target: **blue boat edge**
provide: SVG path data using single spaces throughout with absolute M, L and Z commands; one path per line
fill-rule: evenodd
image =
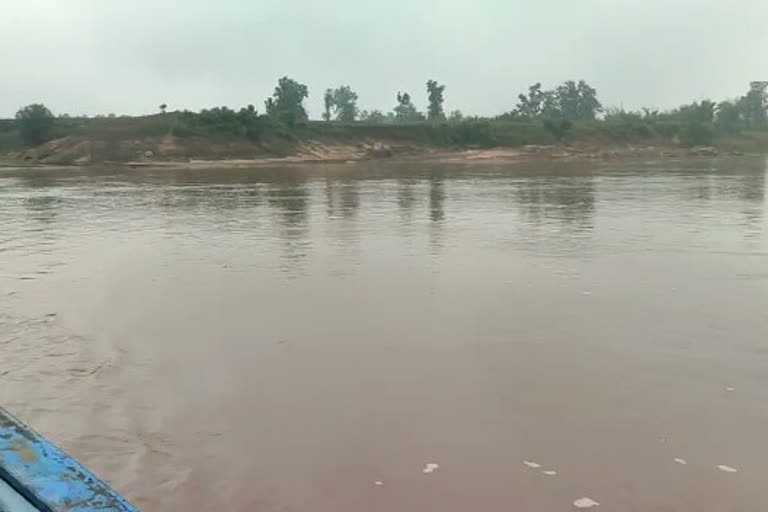
M 94 475 L 74 459 L 0 406 L 0 480 L 27 501 L 34 509 L 45 512 L 91 512 L 95 511 L 120 512 L 138 512 L 135 507 L 103 481 Z

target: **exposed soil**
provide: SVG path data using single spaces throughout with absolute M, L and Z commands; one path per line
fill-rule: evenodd
M 378 159 L 418 157 L 436 161 L 456 163 L 467 162 L 478 163 L 485 162 L 489 163 L 536 159 L 579 160 L 600 160 L 622 158 L 670 158 L 694 156 L 712 156 L 741 154 L 737 152 L 723 152 L 713 147 L 681 148 L 673 146 L 636 146 L 610 147 L 591 145 L 532 145 L 483 149 L 451 150 L 422 145 L 393 144 L 386 141 L 367 141 L 356 144 L 307 140 L 281 148 L 244 141 L 217 141 L 199 138 L 180 138 L 167 135 L 162 137 L 108 141 L 69 136 L 17 153 L 5 155 L 4 162 L 44 165 L 62 165 L 119 164 L 134 167 L 227 167 L 303 163 L 350 163 Z

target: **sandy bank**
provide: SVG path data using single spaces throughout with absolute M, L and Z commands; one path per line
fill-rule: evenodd
M 685 148 L 639 147 L 604 148 L 592 147 L 559 146 L 525 146 L 517 148 L 502 148 L 459 150 L 437 150 L 430 148 L 412 148 L 408 151 L 392 152 L 382 155 L 372 155 L 365 151 L 360 151 L 353 147 L 337 147 L 318 153 L 309 153 L 293 156 L 274 158 L 194 159 L 171 161 L 156 161 L 149 159 L 126 162 L 120 165 L 137 168 L 222 168 L 314 164 L 353 164 L 369 161 L 405 161 L 414 160 L 441 163 L 462 164 L 498 164 L 542 160 L 565 161 L 597 161 L 617 159 L 666 159 L 698 157 L 742 156 L 741 152 L 723 151 L 710 147 Z
M 128 158 L 123 159 L 108 155 L 99 156 L 97 145 L 70 138 L 56 140 L 39 147 L 0 160 L 5 167 L 44 167 L 111 165 L 134 168 L 227 168 L 316 164 L 352 164 L 368 161 L 402 161 L 415 160 L 441 163 L 492 164 L 542 160 L 575 161 L 598 161 L 618 159 L 656 159 L 698 157 L 711 157 L 741 155 L 739 151 L 727 151 L 712 147 L 681 148 L 674 146 L 650 146 L 548 145 L 529 145 L 517 147 L 454 150 L 422 145 L 407 145 L 373 141 L 357 144 L 338 144 L 309 141 L 301 142 L 288 156 L 259 153 L 244 154 L 222 148 L 215 154 L 196 155 L 193 148 L 180 146 L 177 140 L 166 137 L 159 141 L 145 141 L 135 147 Z

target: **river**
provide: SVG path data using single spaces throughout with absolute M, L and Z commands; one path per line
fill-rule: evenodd
M 768 227 L 766 216 L 766 160 L 760 157 L 711 160 L 584 164 L 547 162 L 510 165 L 439 165 L 413 162 L 228 170 L 0 169 L 0 404 L 42 432 L 147 511 L 241 510 L 270 512 L 572 510 L 574 500 L 585 496 L 601 504 L 598 510 L 759 511 L 768 503 Z

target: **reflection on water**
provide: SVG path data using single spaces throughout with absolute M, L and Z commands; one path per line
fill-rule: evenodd
M 309 221 L 310 192 L 303 181 L 291 182 L 286 183 L 271 183 L 266 190 L 267 203 L 271 208 L 275 216 L 276 224 L 280 230 L 279 236 L 283 243 L 283 263 L 287 271 L 301 269 L 302 261 L 308 254 L 311 249 L 311 239 L 308 235 Z
M 417 204 L 417 200 L 416 196 L 417 192 L 415 189 L 417 181 L 410 177 L 405 177 L 397 180 L 397 204 L 404 222 L 408 222 L 412 219 L 415 206 Z
M 547 223 L 553 219 L 571 225 L 571 229 L 580 230 L 588 230 L 592 228 L 592 220 L 595 204 L 595 188 L 594 177 L 589 175 L 574 177 L 564 177 L 554 180 L 550 177 L 533 176 L 525 180 L 517 190 L 517 198 L 520 208 L 530 223 L 535 224 Z
M 429 203 L 430 217 L 431 221 L 436 223 L 441 221 L 445 218 L 444 203 L 445 199 L 444 182 L 444 176 L 441 174 L 434 174 L 429 177 Z
M 0 402 L 58 441 L 147 510 L 402 510 L 566 510 L 585 495 L 611 510 L 758 510 L 768 499 L 763 480 L 768 468 L 765 368 L 768 363 L 768 237 L 765 214 L 766 160 L 748 158 L 655 163 L 587 164 L 541 163 L 505 167 L 400 163 L 240 170 L 0 170 Z M 439 472 L 423 473 L 428 464 L 439 464 Z

